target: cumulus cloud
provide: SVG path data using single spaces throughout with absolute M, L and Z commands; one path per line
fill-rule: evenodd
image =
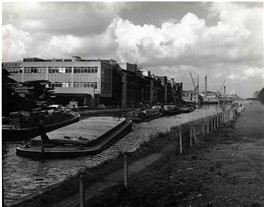
M 108 26 L 121 10 L 130 9 L 124 3 L 102 2 L 48 2 L 37 3 L 23 2 L 18 2 L 16 3 L 3 3 L 3 25 L 8 24 L 12 24 L 17 28 L 31 33 L 38 32 L 42 32 L 59 35 L 70 35 L 81 36 L 95 34 L 99 34 L 105 31 Z
M 221 4 L 217 3 L 212 5 L 211 12 L 218 13 L 219 20 L 215 26 L 207 27 L 204 19 L 199 19 L 194 13 L 188 13 L 178 22 L 169 21 L 162 23 L 161 27 L 156 27 L 152 25 L 143 25 L 145 26 L 134 25 L 131 21 L 120 19 L 116 19 L 114 23 L 116 27 L 115 33 L 116 37 L 116 41 L 119 45 L 117 53 L 122 61 L 126 60 L 129 61 L 147 65 L 180 64 L 189 64 L 198 67 L 206 63 L 210 66 L 219 62 L 236 63 L 249 59 L 255 60 L 257 64 L 261 64 L 260 59 L 263 55 L 262 46 L 262 37 L 259 28 L 251 25 L 262 25 L 263 21 L 260 8 L 246 8 L 241 5 L 225 4 Z M 231 10 L 227 10 L 228 5 L 231 5 Z M 230 15 L 231 17 L 230 21 L 227 20 Z M 235 11 L 235 15 L 231 14 Z M 237 16 L 233 19 L 232 16 Z
M 18 30 L 14 27 L 12 25 L 8 24 L 9 25 L 5 25 L 2 29 L 2 53 L 4 57 L 5 60 L 17 60 L 26 55 L 29 48 L 26 47 L 30 46 L 26 44 L 31 42 L 31 38 L 29 34 L 29 33 L 22 31 Z
M 178 70 L 180 65 L 190 66 L 188 69 L 201 76 L 207 75 L 210 77 L 210 81 L 214 81 L 212 90 L 217 90 L 225 79 L 232 81 L 239 79 L 242 81 L 248 81 L 254 77 L 260 88 L 263 83 L 263 67 L 263 8 L 259 7 L 246 7 L 248 5 L 232 3 L 213 3 L 208 5 L 210 14 L 218 18 L 217 24 L 208 26 L 205 19 L 201 19 L 192 13 L 187 13 L 180 21 L 163 21 L 160 27 L 149 25 L 142 26 L 133 24 L 133 22 L 119 18 L 114 21 L 116 41 L 118 44 L 117 53 L 120 60 L 136 63 L 143 65 L 148 69 L 159 75 L 166 75 L 169 77 L 179 77 L 179 81 L 186 79 L 186 71 L 185 76 Z
M 137 25 L 131 20 L 124 19 L 119 15 L 121 11 L 127 10 L 140 5 L 139 3 L 132 4 L 107 2 L 103 3 L 98 2 L 62 3 L 44 2 L 46 3 L 3 3 L 3 25 L 2 30 L 3 46 L 2 50 L 4 60 L 15 60 L 31 56 L 38 56 L 44 58 L 58 57 L 67 58 L 72 55 L 78 55 L 89 58 L 103 57 L 116 59 L 120 62 L 138 63 L 144 70 L 149 70 L 158 75 L 165 75 L 176 78 L 181 81 L 185 79 L 191 88 L 192 84 L 187 72 L 190 71 L 201 76 L 207 75 L 214 83 L 212 90 L 217 90 L 224 80 L 235 81 L 238 77 L 245 82 L 255 78 L 259 85 L 263 84 L 263 45 L 263 7 L 250 6 L 246 4 L 232 3 L 209 3 L 204 5 L 208 10 L 208 16 L 216 19 L 215 25 L 208 24 L 208 19 L 199 18 L 195 13 L 188 12 L 177 20 L 172 18 L 166 20 L 162 18 L 162 22 L 159 26 L 153 24 Z

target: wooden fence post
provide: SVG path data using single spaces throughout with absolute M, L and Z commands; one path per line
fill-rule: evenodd
M 85 205 L 85 198 L 84 189 L 83 180 L 83 176 L 81 173 L 80 178 L 79 188 L 80 194 L 80 207 L 84 207 Z
M 128 169 L 127 160 L 127 156 L 125 152 L 124 154 L 124 189 L 127 190 L 128 190 Z
M 214 117 L 215 121 L 215 129 L 217 129 L 217 115 Z
M 192 127 L 190 123 L 190 147 L 192 147 Z
M 194 124 L 193 123 L 192 127 L 194 138 L 195 145 L 197 142 L 196 132 L 195 129 Z
M 202 135 L 205 135 L 205 123 L 203 119 L 202 120 Z
M 179 126 L 179 150 L 181 155 L 183 153 L 182 142 L 182 133 L 181 126 Z

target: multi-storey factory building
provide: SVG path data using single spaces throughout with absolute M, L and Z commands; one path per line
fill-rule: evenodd
M 100 98 L 112 98 L 112 83 L 113 85 L 112 77 L 113 69 L 117 63 L 113 60 L 84 60 L 77 56 L 73 56 L 72 59 L 51 59 L 29 58 L 24 58 L 22 62 L 7 62 L 3 63 L 3 68 L 6 68 L 10 74 L 10 77 L 19 82 L 23 82 L 35 80 L 48 80 L 54 89 L 54 95 L 59 99 L 67 101 L 70 98 L 76 99 L 86 105 L 95 104 L 91 102 L 99 103 Z
M 119 64 L 114 60 L 110 59 L 106 60 L 100 59 L 83 59 L 78 56 L 74 56 L 70 59 L 54 59 L 26 58 L 19 62 L 5 62 L 1 65 L 10 73 L 10 77 L 20 83 L 23 83 L 28 81 L 45 80 L 50 82 L 50 87 L 54 88 L 55 102 L 66 106 L 72 100 L 78 102 L 78 106 L 92 106 L 102 104 L 118 107 L 135 107 L 143 105 L 151 105 L 175 102 L 175 100 L 176 84 L 173 79 L 168 81 L 166 76 L 158 77 L 148 71 L 147 75 L 143 75 L 142 71 L 139 70 L 136 64 L 128 64 L 130 63 Z

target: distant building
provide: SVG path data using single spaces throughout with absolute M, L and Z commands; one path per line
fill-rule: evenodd
M 190 91 L 183 91 L 182 94 L 182 100 L 187 102 L 191 102 L 198 103 L 199 96 L 196 91 L 188 90 Z
M 100 99 L 112 97 L 113 73 L 117 63 L 113 60 L 102 60 L 98 59 L 94 60 L 85 60 L 77 56 L 73 56 L 72 59 L 51 59 L 29 58 L 24 58 L 22 62 L 4 62 L 2 66 L 8 70 L 11 78 L 19 82 L 23 82 L 35 80 L 46 80 L 50 82 L 50 86 L 54 88 L 54 94 L 59 102 L 68 103 L 70 99 L 75 99 L 78 101 L 78 105 L 92 105 L 100 103 Z
M 145 73 L 138 69 L 137 65 L 128 63 L 120 64 L 111 59 L 83 59 L 78 56 L 74 56 L 70 59 L 53 59 L 25 58 L 20 62 L 5 62 L 1 65 L 10 73 L 9 77 L 21 83 L 32 81 L 44 80 L 50 82 L 49 86 L 54 89 L 54 102 L 57 104 L 68 105 L 70 104 L 76 106 L 95 106 L 101 104 L 119 108 L 147 106 L 151 106 L 157 104 L 179 103 L 182 99 L 182 83 L 177 85 L 174 81 L 174 79 L 168 80 L 166 76 L 156 76 L 148 71 Z

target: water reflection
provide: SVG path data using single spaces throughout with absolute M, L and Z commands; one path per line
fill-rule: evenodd
M 154 120 L 150 122 L 135 124 L 133 126 L 132 131 L 105 151 L 95 156 L 86 156 L 72 159 L 60 160 L 48 160 L 40 161 L 16 156 L 15 151 L 15 147 L 20 143 L 4 143 L 3 147 L 3 151 L 5 151 L 3 158 L 3 179 L 4 197 L 7 205 L 20 198 L 31 194 L 64 180 L 69 176 L 74 175 L 82 168 L 88 167 L 91 168 L 96 166 L 110 159 L 113 159 L 119 155 L 122 151 L 135 151 L 143 142 L 147 141 L 152 137 L 159 133 L 169 131 L 173 127 L 187 122 L 206 117 L 227 109 L 231 105 L 215 105 L 202 105 L 196 110 L 188 114 L 180 114 L 175 116 L 163 117 Z M 120 114 L 115 114 L 115 116 L 120 116 Z

